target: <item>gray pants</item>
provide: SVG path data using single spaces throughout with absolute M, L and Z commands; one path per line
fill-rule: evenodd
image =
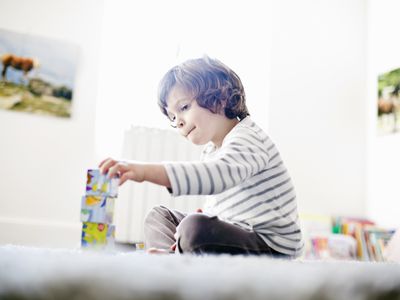
M 223 221 L 216 217 L 201 213 L 185 214 L 176 210 L 171 210 L 163 206 L 157 206 L 152 209 L 146 217 L 144 227 L 146 249 L 152 247 L 169 250 L 172 245 L 176 242 L 176 252 L 182 253 L 209 254 L 225 253 L 228 254 L 261 254 L 279 257 L 289 257 L 270 248 L 259 235 L 252 231 L 248 231 L 238 226 Z M 178 237 L 176 241 L 175 236 Z

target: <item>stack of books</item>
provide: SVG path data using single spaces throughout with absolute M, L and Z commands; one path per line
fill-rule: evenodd
M 300 217 L 304 234 L 305 248 L 302 258 L 312 260 L 316 259 L 329 260 L 352 260 L 356 259 L 356 241 L 352 236 L 341 234 L 332 234 L 332 219 L 330 216 L 317 214 L 306 214 L 302 213 Z
M 357 241 L 357 259 L 364 261 L 385 261 L 385 251 L 388 243 L 396 230 L 386 229 L 378 226 L 373 222 L 371 220 L 359 218 L 339 217 L 335 217 L 332 221 L 332 232 L 335 234 L 342 234 L 351 236 Z
M 342 216 L 334 217 L 323 215 L 302 214 L 301 216 L 303 230 L 305 237 L 305 251 L 302 258 L 309 259 L 320 259 L 327 260 L 331 259 L 348 260 L 374 261 L 379 262 L 388 260 L 387 250 L 390 241 L 396 230 L 379 227 L 372 221 L 366 218 L 346 217 Z

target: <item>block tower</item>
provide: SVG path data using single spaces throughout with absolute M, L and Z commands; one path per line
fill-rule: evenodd
M 108 179 L 106 175 L 102 175 L 98 169 L 89 169 L 87 173 L 86 194 L 82 197 L 81 210 L 82 231 L 81 244 L 82 248 L 99 249 L 105 249 L 110 250 L 114 248 L 115 234 L 115 226 L 113 225 L 114 207 L 115 201 L 118 195 L 119 178 Z

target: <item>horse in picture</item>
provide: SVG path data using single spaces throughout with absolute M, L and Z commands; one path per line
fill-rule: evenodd
M 2 66 L 3 64 L 2 77 L 3 81 L 7 80 L 6 79 L 7 71 L 9 67 L 10 67 L 16 70 L 22 71 L 25 79 L 27 78 L 27 74 L 33 69 L 39 67 L 39 63 L 37 59 L 17 56 L 12 54 L 4 54 L 1 58 Z

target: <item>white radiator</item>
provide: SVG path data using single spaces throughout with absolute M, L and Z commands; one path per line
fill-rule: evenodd
M 169 208 L 176 209 L 185 212 L 193 212 L 198 208 L 203 207 L 204 201 L 204 197 L 198 196 L 183 196 L 175 198 L 171 197 L 166 188 L 150 183 L 136 183 L 128 180 L 124 185 L 120 187 L 115 209 L 116 239 L 121 242 L 126 242 L 135 243 L 144 241 L 143 226 L 144 218 L 149 210 L 156 205 L 163 205 Z M 133 127 L 125 133 L 122 155 L 123 159 L 150 162 L 173 161 L 182 161 L 199 160 L 201 152 L 202 146 L 196 146 L 191 143 L 174 131 L 141 127 Z

